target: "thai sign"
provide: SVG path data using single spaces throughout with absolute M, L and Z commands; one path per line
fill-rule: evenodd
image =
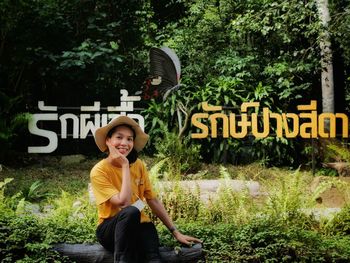
M 222 138 L 244 138 L 250 133 L 256 138 L 264 138 L 269 136 L 272 125 L 271 124 L 272 119 L 276 124 L 274 128 L 277 137 L 294 138 L 298 136 L 305 138 L 333 138 L 338 135 L 336 130 L 337 122 L 341 122 L 341 134 L 343 138 L 349 138 L 349 130 L 348 115 L 341 113 L 327 113 L 317 114 L 317 102 L 313 99 L 309 105 L 300 105 L 296 108 L 301 113 L 273 113 L 266 106 L 262 110 L 262 115 L 258 114 L 260 102 L 246 102 L 241 104 L 241 114 L 239 115 L 232 113 L 226 114 L 222 113 L 222 106 L 211 106 L 206 102 L 202 102 L 203 113 L 197 113 L 192 116 L 191 122 L 194 127 L 199 128 L 200 132 L 192 133 L 191 137 L 196 139 L 211 137 L 216 139 L 220 128 Z M 329 123 L 329 130 L 326 126 L 325 123 Z M 223 125 L 219 128 L 218 122 Z
M 109 106 L 102 108 L 99 101 L 94 101 L 94 106 L 80 106 L 80 114 L 66 113 L 59 115 L 57 106 L 46 106 L 43 100 L 38 102 L 38 109 L 42 112 L 33 114 L 28 124 L 29 133 L 48 139 L 48 144 L 43 146 L 28 146 L 28 153 L 52 153 L 58 148 L 58 138 L 65 139 L 69 136 L 75 139 L 84 139 L 89 135 L 93 135 L 96 129 L 107 124 L 112 119 L 120 115 L 125 115 L 136 120 L 138 122 L 142 129 L 144 129 L 144 118 L 139 114 L 135 113 L 134 103 L 140 101 L 141 101 L 141 96 L 129 96 L 127 90 L 121 89 L 120 106 Z M 60 129 L 60 133 L 55 131 L 49 130 L 45 128 L 41 128 L 39 124 L 44 122 L 52 122 L 59 123 Z M 100 112 L 103 108 L 106 112 L 105 114 Z

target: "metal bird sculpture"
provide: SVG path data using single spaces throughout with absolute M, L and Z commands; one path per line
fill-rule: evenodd
M 170 92 L 174 91 L 180 87 L 181 66 L 179 58 L 173 50 L 167 47 L 163 47 L 159 48 L 151 48 L 150 53 L 150 77 L 147 78 L 143 85 L 143 99 L 148 100 L 154 98 L 161 98 L 165 101 Z

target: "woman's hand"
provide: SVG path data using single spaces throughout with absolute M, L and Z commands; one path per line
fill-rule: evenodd
M 109 200 L 111 203 L 117 206 L 121 207 L 125 207 L 130 205 L 131 203 L 131 198 L 132 194 L 131 185 L 130 175 L 129 162 L 127 158 L 122 154 L 107 140 L 106 139 L 106 144 L 109 150 L 109 154 L 107 158 L 110 163 L 114 166 L 118 167 L 122 167 L 122 185 L 119 193 L 116 194 L 112 196 Z
M 177 230 L 176 229 L 173 233 L 173 236 L 180 242 L 187 245 L 192 245 L 193 242 L 198 243 L 202 243 L 202 241 L 198 239 L 191 236 L 185 235 L 180 232 Z
M 109 150 L 109 154 L 108 159 L 109 157 L 112 163 L 113 164 L 120 167 L 129 167 L 129 162 L 127 158 L 122 154 L 121 154 L 107 139 L 106 144 Z
M 152 198 L 154 199 L 147 199 L 147 202 L 150 207 L 152 211 L 164 224 L 169 229 L 174 226 L 174 225 L 167 212 L 164 207 L 163 203 L 159 200 L 156 198 Z M 172 231 L 173 236 L 180 242 L 187 245 L 191 245 L 193 242 L 198 243 L 202 243 L 202 241 L 196 238 L 190 236 L 184 235 L 176 229 Z

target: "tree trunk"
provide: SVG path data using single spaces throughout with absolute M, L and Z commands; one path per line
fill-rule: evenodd
M 328 26 L 330 19 L 328 4 L 328 0 L 316 0 L 317 2 L 318 11 L 319 15 L 323 28 L 322 32 L 320 36 L 321 61 L 322 71 L 321 75 L 322 91 L 322 112 L 334 113 L 334 85 L 333 74 L 332 53 L 330 37 L 330 34 L 328 30 Z M 329 123 L 328 121 L 326 128 L 330 129 L 329 128 Z

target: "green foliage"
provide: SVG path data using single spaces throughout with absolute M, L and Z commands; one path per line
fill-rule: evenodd
M 338 235 L 345 236 L 350 234 L 350 206 L 349 204 L 342 208 L 342 211 L 335 215 L 333 219 L 326 225 L 326 231 L 334 235 Z
M 23 199 L 17 203 L 14 208 L 13 197 L 6 197 L 4 194 L 4 187 L 13 180 L 11 179 L 5 179 L 0 185 L 0 256 L 3 262 L 43 262 L 70 262 L 52 250 L 50 244 L 62 242 L 74 242 L 95 241 L 96 213 L 96 208 L 89 204 L 87 196 L 81 197 L 81 200 L 77 200 L 69 194 L 63 192 L 61 198 L 54 201 L 55 208 L 47 215 L 40 217 L 27 213 L 17 213 L 17 211 L 22 209 L 30 203 Z M 15 194 L 14 198 L 19 198 Z
M 50 196 L 51 195 L 47 192 L 48 191 L 43 189 L 44 183 L 38 180 L 34 182 L 30 185 L 30 186 L 22 191 L 22 196 L 28 201 L 32 202 L 39 201 L 46 198 Z
M 281 138 L 270 136 L 268 137 L 254 140 L 250 149 L 249 153 L 252 159 L 256 160 L 262 164 L 268 166 L 279 166 L 285 164 L 293 167 L 303 161 L 296 157 L 299 155 L 296 151 L 297 151 L 295 147 L 297 143 L 293 140 L 289 140 L 285 138 Z
M 330 168 L 322 168 L 317 171 L 316 176 L 327 176 L 334 177 L 338 176 L 338 172 L 334 169 Z
M 73 196 L 63 192 L 61 198 L 54 200 L 55 207 L 47 215 L 43 214 L 41 217 L 28 213 L 17 213 L 18 210 L 23 210 L 26 205 L 30 204 L 29 202 L 22 200 L 18 202 L 16 207 L 13 207 L 13 202 L 12 197 L 4 197 L 4 186 L 12 181 L 8 178 L 4 182 L 0 182 L 0 254 L 1 262 L 25 262 L 29 263 L 39 262 L 43 263 L 48 262 L 71 262 L 52 250 L 50 244 L 54 243 L 69 242 L 96 242 L 95 234 L 96 220 L 96 207 L 89 205 L 87 196 L 81 197 L 81 200 L 77 200 Z
M 127 87 L 132 92 L 138 90 L 147 73 L 147 53 L 151 46 L 166 45 L 174 49 L 179 56 L 182 64 L 182 87 L 164 102 L 151 102 L 145 107 L 146 129 L 154 139 L 163 133 L 160 124 L 164 124 L 170 131 L 179 129 L 176 110 L 178 103 L 183 103 L 189 115 L 200 111 L 199 104 L 205 100 L 211 104 L 225 106 L 226 113 L 230 111 L 238 114 L 240 105 L 247 101 L 259 101 L 261 107 L 265 106 L 276 112 L 295 112 L 295 106 L 303 102 L 319 98 L 319 85 L 320 59 L 319 40 L 320 24 L 315 0 L 307 2 L 296 0 L 286 1 L 276 0 L 226 1 L 209 0 L 179 1 L 97 1 L 20 1 L 14 5 L 12 1 L 6 0 L 0 2 L 0 103 L 3 107 L 0 111 L 0 142 L 2 146 L 0 154 L 14 148 L 24 151 L 25 139 L 22 133 L 12 130 L 11 123 L 19 112 L 33 111 L 38 99 L 54 105 L 71 106 L 76 104 L 78 98 L 81 105 L 91 104 L 92 97 L 105 103 L 115 103 L 119 98 L 119 89 Z M 268 165 L 294 165 L 305 160 L 300 154 L 303 144 L 297 140 L 283 140 L 272 138 L 257 141 L 247 137 L 246 141 L 230 139 L 211 139 L 201 140 L 201 155 L 205 161 L 240 163 L 248 163 L 259 160 Z M 330 1 L 332 47 L 339 62 L 340 69 L 335 73 L 345 90 L 345 101 L 350 102 L 349 39 L 349 4 L 345 1 Z M 187 128 L 185 136 L 195 132 L 192 128 Z M 153 140 L 148 150 L 153 154 Z
M 119 89 L 127 87 L 131 94 L 139 89 L 146 75 L 147 55 L 156 26 L 151 19 L 153 12 L 149 1 L 108 1 L 104 0 L 95 2 L 75 0 L 51 1 L 44 0 L 16 2 L 5 0 L 0 2 L 0 116 L 0 159 L 5 160 L 9 155 L 9 151 L 14 149 L 20 152 L 27 152 L 28 138 L 28 133 L 27 129 L 18 136 L 12 129 L 11 123 L 19 112 L 36 112 L 37 101 L 41 100 L 50 105 L 71 106 L 88 105 L 99 99 L 104 105 L 115 105 L 120 96 Z
M 77 200 L 74 196 L 66 192 L 62 191 L 62 194 L 60 198 L 54 200 L 54 209 L 45 219 L 43 223 L 46 228 L 46 237 L 45 241 L 49 243 L 59 243 L 64 242 L 73 243 L 96 242 L 95 231 L 97 220 L 97 211 L 96 207 L 89 204 L 89 199 L 87 195 L 81 197 Z
M 219 224 L 211 225 L 195 223 L 184 223 L 178 224 L 178 228 L 182 231 L 191 235 L 199 237 L 203 240 L 207 261 L 212 262 L 344 262 L 350 259 L 349 237 L 340 237 L 324 236 L 314 231 L 305 229 L 297 225 L 286 226 L 284 222 L 260 218 L 246 224 L 238 226 L 234 224 Z M 167 230 L 159 227 L 160 239 L 167 245 L 176 245 Z
M 208 201 L 207 207 L 204 216 L 206 221 L 211 222 L 218 222 L 240 224 L 248 222 L 257 216 L 256 212 L 258 208 L 254 201 L 249 194 L 248 190 L 240 192 L 234 191 L 227 185 L 224 183 L 218 191 L 218 195 Z
M 350 69 L 350 30 L 348 26 L 350 22 L 350 7 L 348 2 L 344 1 L 330 1 L 330 6 L 331 14 L 332 18 L 330 22 L 330 32 L 333 40 L 332 47 L 336 56 L 338 56 L 341 61 L 340 65 L 343 69 L 343 71 L 339 73 L 344 85 L 343 85 L 345 97 L 345 106 L 348 113 L 350 110 Z
M 42 0 L 34 2 L 22 2 L 14 7 L 10 0 L 1 2 L 2 33 L 1 39 L 4 44 L 1 46 L 0 59 L 5 62 L 2 72 L 8 81 L 5 91 L 9 91 L 14 82 L 18 85 L 17 89 L 22 92 L 26 89 L 32 93 L 25 96 L 26 101 L 38 97 L 42 91 L 43 97 L 55 101 L 55 96 L 73 92 L 82 96 L 86 93 L 98 95 L 107 90 L 106 86 L 113 90 L 123 87 L 129 78 L 138 77 L 144 74 L 144 53 L 148 48 L 147 44 L 149 35 L 155 28 L 151 20 L 152 12 L 148 1 L 118 2 L 111 3 L 107 1 L 92 2 L 70 1 L 49 1 Z M 14 56 L 8 56 L 7 52 L 12 50 L 10 43 L 19 41 Z M 135 88 L 137 84 L 129 83 L 129 87 Z M 30 69 L 22 65 L 31 65 Z
M 187 220 L 194 221 L 200 218 L 200 213 L 203 208 L 200 199 L 199 190 L 197 187 L 195 192 L 190 191 L 192 190 L 182 188 L 177 182 L 172 185 L 167 185 L 162 188 L 158 197 L 162 202 L 168 213 L 173 220 Z M 160 220 L 153 216 L 153 220 L 160 224 Z
M 84 71 L 84 70 L 93 71 L 98 69 L 102 72 L 96 76 L 95 83 L 91 85 L 98 89 L 97 92 L 103 92 L 102 87 L 105 85 L 115 85 L 115 80 L 110 76 L 116 73 L 120 73 L 124 58 L 122 54 L 120 54 L 118 42 L 112 41 L 108 42 L 105 40 L 97 40 L 85 39 L 78 47 L 74 47 L 72 51 L 64 51 L 61 58 L 61 62 L 57 68 L 63 72 L 70 72 L 75 70 Z M 111 23 L 106 27 L 117 28 L 117 23 Z
M 240 106 L 243 102 L 260 101 L 260 107 L 269 107 L 272 112 L 294 112 L 296 105 L 309 98 L 313 98 L 313 85 L 318 82 L 319 61 L 318 36 L 320 27 L 315 2 L 306 3 L 299 1 L 250 1 L 245 3 L 207 0 L 185 3 L 189 14 L 181 20 L 168 25 L 163 31 L 165 44 L 176 50 L 182 62 L 183 72 L 182 86 L 180 91 L 173 95 L 176 101 L 190 100 L 194 108 L 189 108 L 191 115 L 200 111 L 200 103 L 206 100 L 209 104 L 225 106 L 223 113 L 240 113 Z M 300 148 L 300 142 L 296 140 L 288 140 L 271 137 L 261 140 L 254 140 L 248 137 L 245 141 L 239 140 L 218 138 L 214 139 L 209 138 L 201 140 L 202 150 L 201 154 L 204 160 L 218 162 L 247 163 L 259 160 L 268 165 L 293 165 L 306 159 L 299 156 Z M 170 130 L 174 127 L 173 114 L 164 119 L 172 120 L 166 124 Z M 171 108 L 170 104 L 160 106 L 163 112 L 169 114 Z M 275 134 L 275 127 L 269 133 Z M 191 128 L 188 133 L 194 132 Z M 218 134 L 222 130 L 220 126 Z
M 203 214 L 204 219 L 203 220 L 209 223 L 216 222 L 231 223 L 237 225 L 243 224 L 249 222 L 257 216 L 258 206 L 250 195 L 248 188 L 238 192 L 238 191 L 233 190 L 231 185 L 229 181 L 231 178 L 226 168 L 222 166 L 220 168 L 220 174 L 222 178 L 222 183 L 218 190 L 216 195 L 209 198 L 207 206 Z
M 155 146 L 157 152 L 156 159 L 158 162 L 163 161 L 163 167 L 164 177 L 168 179 L 172 179 L 181 176 L 181 174 L 191 172 L 197 171 L 200 165 L 200 157 L 199 153 L 200 149 L 200 145 L 193 144 L 189 137 L 181 138 L 176 134 L 168 131 L 164 128 L 163 136 L 157 139 Z
M 12 99 L 0 91 L 0 104 L 3 106 L 0 109 L 0 142 L 1 146 L 0 151 L 0 160 L 4 162 L 16 157 L 13 149 L 16 143 L 21 135 L 25 134 L 25 130 L 27 126 L 28 121 L 31 116 L 29 113 L 16 113 L 18 103 L 22 102 L 22 97 L 17 97 Z
M 8 208 L 5 202 L 5 196 L 4 192 L 5 190 L 5 186 L 12 181 L 13 181 L 13 178 L 5 178 L 3 182 L 0 181 L 0 209 L 3 211 Z
M 10 207 L 11 201 L 4 196 L 4 186 L 13 180 L 5 178 L 4 182 L 0 182 L 0 251 L 0 257 L 3 263 L 22 262 L 32 262 L 30 263 L 39 262 L 45 263 L 52 262 L 68 262 L 65 258 L 57 254 L 55 251 L 51 250 L 50 245 L 44 241 L 47 229 L 36 216 L 28 214 L 23 214 L 19 215 Z
M 232 237 L 237 228 L 234 224 L 221 224 L 205 225 L 198 222 L 196 223 L 180 223 L 176 226 L 183 232 L 200 238 L 204 243 L 204 247 L 206 251 L 207 257 L 207 262 L 218 262 L 214 260 L 222 259 L 221 262 L 225 262 L 224 259 L 228 259 L 230 254 L 234 253 L 233 249 L 233 242 Z M 178 245 L 170 235 L 168 230 L 163 227 L 159 225 L 158 230 L 161 242 L 165 245 L 170 246 L 174 246 Z
M 328 144 L 327 147 L 327 156 L 335 160 L 341 161 L 350 162 L 350 150 L 347 148 L 341 145 L 335 144 Z
M 297 219 L 302 217 L 302 213 L 301 208 L 311 206 L 312 198 L 308 199 L 304 192 L 306 188 L 305 182 L 302 178 L 301 173 L 297 171 L 295 174 L 289 175 L 284 176 L 279 178 L 274 186 L 268 186 L 269 192 L 267 203 L 267 210 L 270 215 L 274 218 L 280 218 L 287 221 Z
M 311 207 L 314 202 L 314 197 L 332 184 L 322 184 L 312 193 L 307 192 L 306 182 L 308 178 L 307 174 L 299 172 L 290 175 L 282 174 L 269 174 L 268 178 L 276 184 L 263 182 L 262 191 L 268 188 L 268 199 L 257 200 L 249 196 L 248 191 L 238 192 L 233 192 L 225 182 L 232 177 L 228 169 L 220 166 L 220 172 L 223 183 L 215 199 L 209 200 L 208 204 L 201 203 L 200 198 L 201 194 L 198 188 L 193 191 L 181 188 L 179 183 L 162 190 L 159 196 L 177 226 L 183 233 L 203 239 L 207 262 L 346 262 L 350 260 L 350 240 L 348 236 L 349 224 L 348 220 L 349 208 L 345 208 L 323 227 L 321 223 L 302 213 L 303 209 Z M 49 212 L 38 217 L 31 215 L 16 212 L 21 205 L 21 201 L 14 207 L 11 198 L 4 195 L 4 187 L 11 183 L 11 178 L 0 183 L 0 246 L 0 256 L 8 262 L 56 262 L 65 262 L 63 258 L 59 258 L 50 248 L 49 244 L 61 242 L 79 243 L 88 242 L 96 242 L 95 232 L 97 215 L 95 206 L 89 205 L 87 195 L 62 193 L 60 197 L 53 199 L 49 202 L 52 206 Z M 162 245 L 179 246 L 162 224 L 157 224 Z
M 26 216 L 18 217 L 14 214 L 6 214 L 1 213 L 0 226 L 1 229 L 0 234 L 1 239 L 0 244 L 1 249 L 0 256 L 3 262 L 53 262 L 50 260 L 54 259 L 58 260 L 60 257 L 50 250 L 50 246 L 43 242 L 43 236 L 42 234 L 44 230 L 43 226 L 39 223 L 38 219 L 32 216 Z
M 154 100 L 149 101 L 146 109 L 141 113 L 145 118 L 146 129 L 150 135 L 151 147 L 152 148 L 159 137 L 163 137 L 166 132 L 179 130 L 180 125 L 178 121 L 178 115 L 177 110 L 181 104 L 186 111 L 189 115 L 192 110 L 197 105 L 193 105 L 192 97 L 182 88 L 180 89 L 176 91 L 171 93 L 164 102 L 158 102 Z M 162 115 L 158 115 L 161 111 Z M 187 124 L 182 123 L 183 126 Z

